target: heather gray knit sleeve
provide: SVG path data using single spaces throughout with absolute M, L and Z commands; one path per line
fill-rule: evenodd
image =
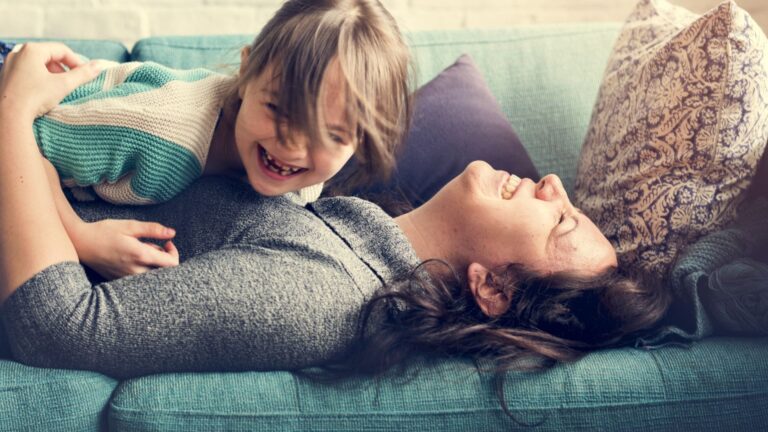
M 94 370 L 119 378 L 162 372 L 291 369 L 318 364 L 345 350 L 357 329 L 360 310 L 376 289 L 391 278 L 412 268 L 419 261 L 407 240 L 392 219 L 373 204 L 353 198 L 322 199 L 308 207 L 297 206 L 285 197 L 266 198 L 256 195 L 247 184 L 230 179 L 205 177 L 183 192 L 178 198 L 159 205 L 139 207 L 81 203 L 74 205 L 86 221 L 104 218 L 138 218 L 155 221 L 174 227 L 182 262 L 178 267 L 159 269 L 109 282 L 93 285 L 77 262 L 58 263 L 36 274 L 5 301 L 0 312 L 15 360 L 34 366 Z
M 94 370 L 119 378 L 171 371 L 290 369 L 321 363 L 342 349 L 352 336 L 363 296 L 334 261 L 314 253 L 310 265 L 304 252 L 278 253 L 255 247 L 251 250 L 222 250 L 197 256 L 179 266 L 121 279 L 92 287 L 79 264 L 68 262 L 49 267 L 22 285 L 3 305 L 2 316 L 15 359 L 32 366 Z

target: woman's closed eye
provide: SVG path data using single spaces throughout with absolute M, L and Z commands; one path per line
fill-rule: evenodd
M 567 212 L 563 212 L 560 217 L 558 223 L 556 227 L 559 232 L 558 236 L 562 236 L 567 234 L 573 231 L 578 227 L 579 223 L 579 219 L 576 212 L 571 213 Z
M 570 212 L 565 209 L 561 212 L 558 222 L 558 226 L 562 224 L 568 220 L 573 220 L 576 225 L 578 225 L 578 215 L 583 215 L 583 212 L 577 208 L 573 208 L 573 212 Z
M 559 212 L 559 216 L 556 217 L 556 226 L 560 226 L 561 225 L 565 222 L 568 215 L 568 211 L 564 208 Z

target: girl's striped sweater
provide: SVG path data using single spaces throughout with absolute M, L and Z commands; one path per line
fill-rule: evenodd
M 233 84 L 234 77 L 203 69 L 177 70 L 152 62 L 130 62 L 111 65 L 94 80 L 77 88 L 54 109 L 34 122 L 35 137 L 42 153 L 56 168 L 65 186 L 91 186 L 95 193 L 107 201 L 119 204 L 150 204 L 169 200 L 202 174 L 215 128 L 227 91 Z M 300 201 L 312 201 L 318 197 L 322 184 L 299 192 Z
M 176 195 L 202 174 L 213 134 L 226 92 L 234 78 L 203 69 L 176 70 L 151 62 L 131 62 L 109 66 L 94 80 L 77 88 L 54 109 L 34 122 L 35 136 L 43 154 L 56 168 L 65 186 L 92 186 L 95 193 L 107 201 L 120 204 L 147 204 L 165 201 Z

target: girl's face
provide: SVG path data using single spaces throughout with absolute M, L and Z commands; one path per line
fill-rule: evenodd
M 274 118 L 281 112 L 276 103 L 279 90 L 271 68 L 267 66 L 260 76 L 247 83 L 240 91 L 242 102 L 235 125 L 235 139 L 238 153 L 250 183 L 254 190 L 265 196 L 275 196 L 327 181 L 339 171 L 355 152 L 356 142 L 351 125 L 347 124 L 344 103 L 346 99 L 344 82 L 337 62 L 330 62 L 323 81 L 322 111 L 328 139 L 323 142 L 310 142 L 305 134 L 297 131 L 282 130 L 285 142 L 279 142 Z
M 505 194 L 504 188 L 510 177 L 507 172 L 494 170 L 486 162 L 472 162 L 464 172 L 446 185 L 433 199 L 443 207 L 441 211 L 462 216 L 461 233 L 469 260 L 477 262 L 487 268 L 495 268 L 511 263 L 518 263 L 537 273 L 545 274 L 566 271 L 586 276 L 595 275 L 617 264 L 615 249 L 589 218 L 571 204 L 559 178 L 554 175 L 545 176 L 537 184 L 529 179 L 523 179 L 515 186 L 516 181 L 509 185 Z

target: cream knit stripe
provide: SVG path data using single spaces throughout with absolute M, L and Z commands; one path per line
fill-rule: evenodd
M 203 167 L 204 166 L 217 119 L 226 92 L 234 78 L 224 75 L 212 74 L 206 78 L 194 82 L 173 81 L 160 88 L 116 98 L 94 99 L 75 105 L 60 105 L 50 112 L 46 117 L 61 123 L 76 126 L 96 125 L 121 127 L 135 129 L 175 143 L 193 153 Z
M 186 70 L 177 70 L 152 62 L 132 62 L 120 64 L 113 62 L 106 62 L 115 64 L 116 66 L 106 68 L 96 79 L 77 88 L 62 101 L 61 105 L 78 105 L 92 100 L 121 97 L 149 91 L 160 88 L 172 81 L 182 81 L 189 82 L 201 80 L 215 73 L 209 70 L 201 68 Z
M 76 105 L 92 99 L 96 99 L 103 98 L 107 95 L 111 97 L 119 96 L 119 94 L 108 94 L 106 92 L 123 83 L 128 76 L 143 64 L 139 62 L 121 63 L 106 61 L 99 61 L 108 68 L 103 71 L 93 80 L 78 87 L 62 100 L 61 105 Z
M 104 83 L 101 89 L 103 91 L 107 91 L 124 82 L 127 77 L 143 64 L 140 62 L 131 62 L 127 63 L 117 63 L 116 66 L 106 69 L 103 73 L 105 74 Z

